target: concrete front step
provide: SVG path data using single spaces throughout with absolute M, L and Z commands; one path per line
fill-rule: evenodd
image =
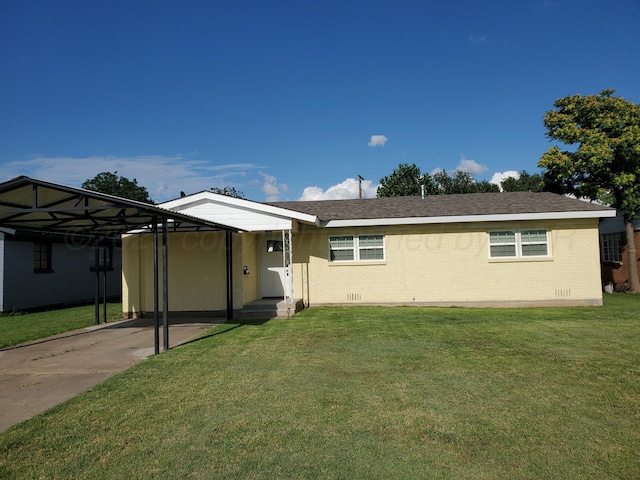
M 305 308 L 302 299 L 294 299 L 291 301 L 286 301 L 282 299 L 260 299 L 244 305 L 242 312 L 242 318 L 245 319 L 289 318 L 299 311 Z

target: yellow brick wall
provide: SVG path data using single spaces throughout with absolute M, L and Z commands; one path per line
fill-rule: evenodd
M 294 294 L 310 305 L 333 303 L 447 304 L 464 305 L 541 303 L 546 304 L 598 304 L 602 302 L 597 226 L 597 218 L 574 221 L 531 222 L 429 225 L 408 227 L 403 226 L 371 227 L 357 229 L 319 229 L 304 227 L 294 238 Z M 544 228 L 548 229 L 551 257 L 543 259 L 489 260 L 487 231 L 495 230 Z M 332 235 L 365 233 L 385 234 L 385 262 L 340 263 L 328 263 L 328 237 Z
M 142 236 L 138 235 L 122 235 L 122 306 L 124 315 L 130 317 L 135 317 L 139 316 L 141 312 L 140 295 L 140 274 L 139 266 L 140 262 L 139 257 L 139 242 Z
M 241 233 L 242 243 L 242 266 L 250 269 L 248 274 L 242 274 L 243 280 L 243 296 L 242 300 L 244 304 L 260 298 L 260 287 L 259 280 L 260 278 L 258 245 L 259 247 L 258 235 L 251 233 Z
M 168 238 L 169 304 L 169 311 L 226 311 L 226 249 L 225 232 L 190 232 L 188 233 L 171 233 Z M 129 315 L 153 311 L 153 236 L 149 234 L 123 236 L 123 311 Z M 233 280 L 234 308 L 241 308 L 243 300 L 242 251 L 242 237 L 238 234 L 233 234 Z M 159 257 L 159 302 L 162 309 L 162 259 L 160 250 Z M 158 247 L 162 248 L 161 238 Z

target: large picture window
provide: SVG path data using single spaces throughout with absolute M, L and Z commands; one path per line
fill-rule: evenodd
M 489 250 L 490 258 L 503 258 L 534 257 L 545 257 L 549 255 L 548 236 L 546 229 L 536 229 L 532 230 L 512 231 L 497 231 L 489 232 Z
M 622 233 L 611 233 L 609 234 L 605 234 L 601 236 L 601 242 L 602 262 L 622 262 Z
M 330 262 L 357 261 L 371 261 L 384 260 L 384 236 L 381 234 L 369 234 L 356 236 L 352 235 L 329 236 Z

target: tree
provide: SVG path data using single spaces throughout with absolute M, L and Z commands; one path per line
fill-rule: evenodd
M 485 180 L 478 182 L 467 172 L 457 170 L 452 174 L 442 171 L 434 174 L 434 178 L 439 188 L 437 193 L 444 194 L 486 193 L 495 192 L 499 192 L 499 187 Z
M 476 193 L 499 192 L 499 187 L 485 180 L 478 182 L 467 172 L 456 171 L 452 174 L 442 171 L 436 173 L 432 176 L 428 174 L 423 174 L 415 164 L 410 165 L 405 163 L 400 165 L 388 176 L 381 178 L 377 194 L 378 197 L 404 196 L 412 196 L 421 195 L 424 188 L 424 195 Z
M 582 198 L 607 202 L 622 212 L 625 224 L 631 291 L 640 294 L 640 280 L 638 276 L 636 245 L 634 238 L 633 219 L 640 216 L 640 106 L 619 97 L 613 97 L 614 90 L 605 90 L 596 95 L 575 95 L 558 99 L 554 104 L 555 109 L 547 112 L 544 119 L 548 137 L 574 147 L 573 151 L 563 150 L 556 146 L 550 148 L 541 158 L 538 165 L 545 170 L 544 179 L 548 189 L 561 193 L 570 193 Z
M 509 177 L 505 178 L 501 183 L 502 190 L 506 192 L 526 191 L 539 192 L 543 191 L 544 179 L 542 175 L 538 173 L 530 174 L 523 169 L 519 174 L 519 178 Z
M 217 187 L 213 187 L 212 186 L 211 191 L 217 194 L 228 196 L 236 198 L 244 198 L 244 196 L 243 192 L 237 190 L 233 187 L 226 186 L 222 188 Z
M 380 185 L 377 192 L 377 197 L 410 196 L 421 195 L 421 186 L 424 186 L 425 194 L 432 194 L 437 193 L 437 187 L 432 177 L 427 174 L 423 175 L 417 165 L 404 163 L 399 165 L 391 174 L 380 179 Z
M 146 188 L 138 185 L 136 179 L 130 180 L 125 177 L 117 175 L 117 171 L 113 172 L 101 172 L 92 179 L 87 180 L 82 184 L 82 188 L 89 190 L 108 194 L 132 200 L 148 203 L 155 203 L 150 198 Z

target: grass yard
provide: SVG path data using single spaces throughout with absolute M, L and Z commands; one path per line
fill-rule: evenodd
M 223 324 L 191 343 L 150 358 L 72 400 L 0 434 L 0 478 L 219 479 L 422 479 L 640 478 L 640 298 L 620 294 L 605 297 L 605 307 L 529 309 L 330 307 L 305 310 L 289 320 Z
M 89 305 L 34 313 L 0 314 L 0 349 L 26 342 L 90 326 L 95 324 L 95 305 Z M 122 303 L 107 303 L 107 318 L 110 321 L 123 319 Z M 100 322 L 103 317 L 102 305 L 100 305 Z

